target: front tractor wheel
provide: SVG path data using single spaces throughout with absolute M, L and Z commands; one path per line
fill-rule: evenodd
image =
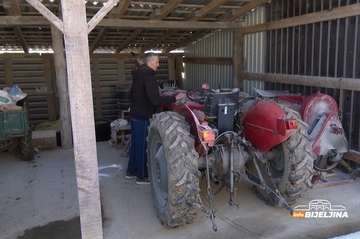
M 197 163 L 198 155 L 194 148 L 194 140 L 189 133 L 190 128 L 187 122 L 177 113 L 168 111 L 154 115 L 150 121 L 147 152 L 148 156 L 149 178 L 154 205 L 157 215 L 161 222 L 166 227 L 176 227 L 191 223 L 196 216 L 196 205 L 198 205 L 200 192 L 199 183 L 199 178 L 201 174 L 198 170 Z
M 311 181 L 313 174 L 313 163 L 316 156 L 312 151 L 312 141 L 307 132 L 308 126 L 305 122 L 301 120 L 300 115 L 295 111 L 286 107 L 282 107 L 287 114 L 287 118 L 298 120 L 298 128 L 287 140 L 273 148 L 269 153 L 268 163 L 263 164 L 259 163 L 259 167 L 266 184 L 274 191 L 278 190 L 288 204 L 292 204 L 302 197 L 303 197 L 309 187 L 311 187 Z M 262 190 L 256 187 L 255 189 L 261 197 L 272 204 L 275 204 L 267 194 Z M 257 171 L 252 161 L 251 160 L 247 165 L 249 170 L 258 177 Z

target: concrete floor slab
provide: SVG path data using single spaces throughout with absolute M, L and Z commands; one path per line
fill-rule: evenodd
M 269 206 L 259 199 L 250 184 L 242 183 L 237 184 L 237 195 L 234 202 L 239 203 L 238 209 L 228 204 L 229 197 L 228 193 L 224 188 L 214 199 L 214 206 L 217 212 L 215 220 L 218 228 L 217 232 L 213 232 L 211 220 L 199 209 L 194 223 L 179 228 L 169 229 L 163 227 L 157 218 L 153 207 L 151 194 L 149 185 L 137 185 L 134 180 L 128 180 L 124 178 L 125 171 L 128 159 L 120 156 L 122 151 L 110 146 L 107 142 L 98 142 L 97 146 L 104 234 L 104 239 L 133 238 L 175 238 L 180 239 L 201 238 L 329 238 L 355 232 L 360 230 L 360 218 L 358 214 L 360 203 L 359 197 L 360 189 L 360 179 L 358 178 L 351 184 L 327 188 L 310 189 L 306 197 L 302 198 L 296 205 L 307 205 L 313 199 L 327 199 L 334 205 L 344 205 L 348 214 L 348 218 L 294 219 L 285 209 Z M 50 151 L 41 151 L 35 158 L 34 162 L 24 162 L 18 157 L 5 153 L 0 153 L 0 219 L 0 238 L 8 239 L 25 238 L 37 238 L 35 234 L 26 233 L 32 229 L 38 227 L 33 233 L 51 223 L 60 221 L 77 223 L 76 217 L 79 215 L 73 150 L 63 150 L 58 148 Z M 48 231 L 49 236 L 40 238 L 67 238 L 75 239 L 76 232 L 72 234 L 66 228 L 62 231 L 52 229 Z M 201 197 L 206 204 L 206 197 L 204 193 Z M 52 228 L 56 225 L 63 226 L 67 224 L 52 224 Z M 204 190 L 204 180 L 201 180 L 201 186 Z M 71 227 L 75 232 L 79 228 Z M 62 237 L 58 236 L 63 233 Z

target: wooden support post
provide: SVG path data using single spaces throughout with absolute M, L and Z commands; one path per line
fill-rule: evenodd
M 56 82 L 57 90 L 59 98 L 60 116 L 60 124 L 61 130 L 60 134 L 61 138 L 61 148 L 66 149 L 72 148 L 72 137 L 70 105 L 69 101 L 68 88 L 68 84 L 66 74 L 66 65 L 64 52 L 62 32 L 52 25 L 51 26 L 52 42 L 54 53 L 54 65 L 56 78 Z
M 122 84 L 126 83 L 125 74 L 125 67 L 124 58 L 119 58 L 117 59 L 118 79 L 118 84 Z
M 57 119 L 56 116 L 55 100 L 53 83 L 52 74 L 51 64 L 51 60 L 48 58 L 43 58 L 44 69 L 45 79 L 45 84 L 47 88 L 46 96 L 47 100 L 48 112 L 48 116 L 50 121 L 54 121 Z
M 13 83 L 13 79 L 12 66 L 11 58 L 5 58 L 4 61 L 5 80 L 5 86 L 10 87 L 12 87 Z
M 66 0 L 62 1 L 63 27 L 66 57 L 67 70 L 72 124 L 74 144 L 74 154 L 77 179 L 81 230 L 82 239 L 102 239 L 103 235 L 99 183 L 96 140 L 95 133 L 93 102 L 91 80 L 90 63 L 88 46 L 87 25 L 87 21 L 85 7 L 85 1 Z
M 99 120 L 100 119 L 102 118 L 101 99 L 100 85 L 99 70 L 98 58 L 93 58 L 92 63 L 93 61 L 93 78 L 94 84 L 95 102 L 96 116 Z
M 175 56 L 175 76 L 176 84 L 178 88 L 183 89 L 182 73 L 183 71 L 183 58 L 181 56 L 177 56 L 176 58 Z
M 95 129 L 92 90 L 91 84 L 90 61 L 88 47 L 88 38 L 87 34 L 96 23 L 100 17 L 105 15 L 111 8 L 116 0 L 112 0 L 108 2 L 108 6 L 103 7 L 88 27 L 87 20 L 85 2 L 76 0 L 65 0 L 61 1 L 61 8 L 63 16 L 63 22 L 58 18 L 41 3 L 36 0 L 25 0 L 29 3 L 53 24 L 63 32 L 65 45 L 69 95 L 70 101 L 71 117 L 74 140 L 74 153 L 80 213 L 81 233 L 83 239 L 102 239 L 103 235 L 100 196 Z
M 241 89 L 239 90 L 243 90 L 244 86 L 243 66 L 243 35 L 241 29 L 242 28 L 237 28 L 233 29 L 233 86 L 239 88 Z
M 175 70 L 174 61 L 174 57 L 168 57 L 168 68 L 169 76 L 169 80 L 175 80 Z

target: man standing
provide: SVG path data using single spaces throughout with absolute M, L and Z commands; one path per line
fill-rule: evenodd
M 159 66 L 159 58 L 157 54 L 153 53 L 146 53 L 144 60 L 144 64 L 140 66 L 135 70 L 132 71 L 133 81 L 130 92 L 131 107 L 130 112 L 131 129 L 132 133 L 130 155 L 127 170 L 125 177 L 128 179 L 136 179 L 136 184 L 149 184 L 147 166 L 147 153 L 146 155 L 147 144 L 146 140 L 148 133 L 149 120 L 155 112 L 156 107 L 176 101 L 186 96 L 186 93 L 179 93 L 175 96 L 160 96 L 158 86 L 155 75 L 156 71 Z

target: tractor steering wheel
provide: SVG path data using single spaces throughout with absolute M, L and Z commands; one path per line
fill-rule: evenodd
M 192 101 L 196 102 L 200 104 L 204 104 L 208 95 L 211 91 L 210 89 L 196 88 L 195 89 L 191 89 L 186 92 L 187 97 Z

